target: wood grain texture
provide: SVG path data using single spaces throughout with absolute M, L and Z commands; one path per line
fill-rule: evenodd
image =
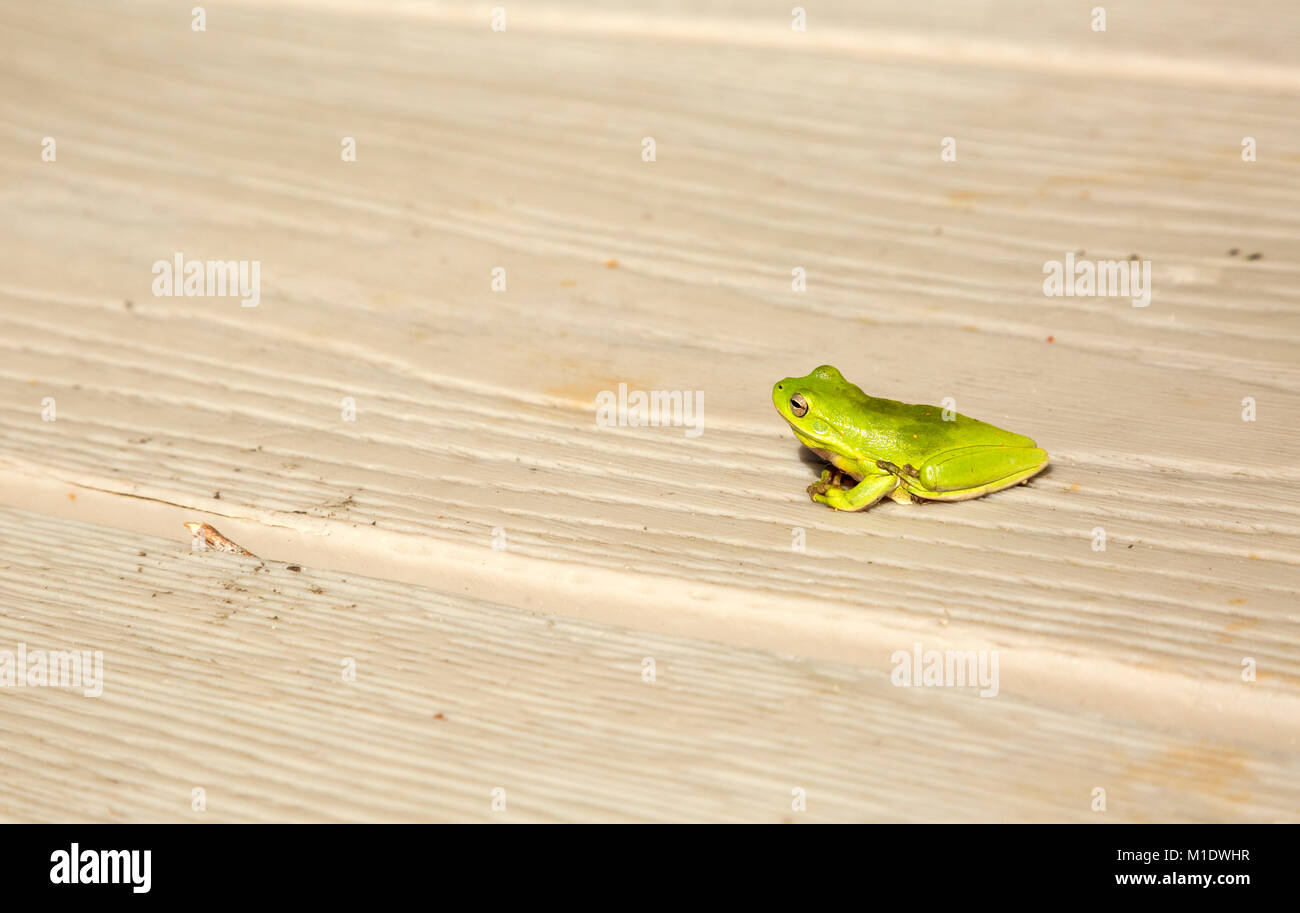
M 89 698 L 77 689 L 22 687 L 0 689 L 3 789 L 0 817 L 10 820 L 343 820 L 666 821 L 1189 820 L 1285 817 L 1300 800 L 1295 753 L 1173 729 L 1164 731 L 1015 698 L 983 699 L 967 688 L 895 688 L 886 670 L 799 659 L 511 609 L 422 588 L 209 552 L 192 554 L 186 544 L 0 508 L 0 650 L 103 650 L 103 695 Z M 1094 786 L 1108 790 L 1104 816 L 1088 810 Z M 807 791 L 807 812 L 790 811 L 795 788 Z M 491 811 L 492 789 L 506 790 L 506 810 Z M 205 790 L 206 811 L 190 809 L 195 787 Z M 355 660 L 356 681 L 343 681 L 343 659 Z M 646 657 L 655 659 L 653 683 L 641 678 Z
M 731 658 L 755 648 L 880 676 L 897 648 L 1000 649 L 1004 697 L 945 704 L 948 724 L 975 732 L 998 714 L 1055 713 L 1045 732 L 1083 726 L 1076 771 L 1238 759 L 1252 786 L 1233 790 L 1178 775 L 1129 818 L 1256 818 L 1292 814 L 1300 720 L 1300 473 L 1293 458 L 1300 401 L 1300 142 L 1296 12 L 1289 4 L 1108 3 L 1108 31 L 1093 33 L 1084 10 L 1015 2 L 856 12 L 854 3 L 814 8 L 803 36 L 730 0 L 703 11 L 675 1 L 602 14 L 561 6 L 511 10 L 506 33 L 488 29 L 488 6 L 238 3 L 211 10 L 204 34 L 167 4 L 44 4 L 0 9 L 0 463 L 0 500 L 41 514 L 183 540 L 179 521 L 207 519 L 263 557 L 386 580 L 392 606 L 413 605 L 419 584 L 468 600 L 560 614 L 578 635 L 620 625 L 629 637 L 687 638 Z M 1035 437 L 1054 465 L 1031 485 L 977 501 L 832 514 L 804 497 L 815 472 L 769 404 L 771 383 L 829 361 L 874 395 L 929 403 L 953 396 L 960 411 Z M 1009 777 L 971 760 L 954 817 L 1069 818 L 1075 786 Z M 152 296 L 150 265 L 174 254 L 262 262 L 262 303 Z M 1153 302 L 1043 296 L 1043 263 L 1082 250 L 1090 258 L 1151 260 Z M 597 427 L 593 399 L 622 382 L 632 389 L 704 391 L 704 429 Z M 830 817 L 944 818 L 919 785 L 877 793 L 847 749 L 821 771 L 846 792 Z M 644 797 L 592 802 L 590 817 L 673 817 Z M 316 804 L 258 796 L 232 815 L 316 817 Z M 872 696 L 891 750 L 906 745 L 892 687 Z M 552 794 L 530 809 L 536 818 L 566 818 L 565 775 L 555 759 Z M 462 817 L 480 807 L 476 784 L 442 807 L 430 798 L 431 816 Z M 682 817 L 760 815 L 736 795 Z M 586 682 L 568 681 L 563 699 L 616 719 L 618 703 L 584 704 Z M 815 721 L 832 729 L 861 714 L 846 697 Z M 540 700 L 502 657 L 497 686 Z M 118 816 L 170 815 L 160 797 L 141 797 Z M 1103 731 L 1136 746 L 1122 761 L 1102 753 Z M 998 733 L 1035 752 L 1022 717 Z M 358 161 L 340 161 L 341 137 L 357 138 Z M 58 139 L 58 162 L 40 161 L 43 136 Z M 387 804 L 374 815 L 420 818 L 407 805 Z M 931 720 L 926 746 L 959 732 Z M 942 138 L 957 139 L 958 161 L 940 161 Z M 341 421 L 341 398 L 356 398 L 358 421 Z M 808 270 L 807 292 L 791 291 L 792 268 Z M 492 268 L 507 269 L 507 291 L 490 291 Z M 1245 136 L 1257 138 L 1258 162 L 1241 161 Z M 1258 682 L 1241 682 L 1243 658 L 1258 663 Z M 1243 397 L 1257 401 L 1258 421 L 1241 421 Z M 319 816 L 365 817 L 359 802 Z M 644 136 L 656 138 L 656 162 L 640 160 Z M 57 401 L 57 422 L 40 420 L 45 396 Z M 40 817 L 53 806 L 27 803 L 13 814 Z M 807 552 L 791 550 L 794 528 L 807 532 Z M 905 794 L 916 814 L 883 802 Z

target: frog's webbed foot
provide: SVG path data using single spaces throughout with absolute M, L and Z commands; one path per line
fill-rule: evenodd
M 840 470 L 828 468 L 822 472 L 819 480 L 808 486 L 807 491 L 813 501 L 819 500 L 818 495 L 825 496 L 827 491 L 833 488 L 837 489 L 841 488 L 842 474 Z

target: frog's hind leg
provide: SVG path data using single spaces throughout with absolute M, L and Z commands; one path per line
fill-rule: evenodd
M 1046 467 L 1049 459 L 1045 450 L 1034 447 L 985 445 L 961 448 L 942 454 L 922 467 L 919 480 L 925 490 L 917 492 L 921 497 L 936 500 L 961 500 L 973 498 L 1010 487 L 1031 477 Z

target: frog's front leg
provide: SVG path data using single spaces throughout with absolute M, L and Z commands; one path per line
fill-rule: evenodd
M 894 490 L 899 484 L 898 478 L 891 474 L 867 475 L 856 485 L 849 490 L 826 485 L 831 473 L 828 469 L 823 474 L 820 482 L 810 486 L 809 491 L 812 500 L 826 504 L 836 510 L 851 511 L 859 511 L 869 507 Z
M 807 491 L 815 500 L 817 495 L 824 494 L 829 490 L 841 487 L 842 473 L 839 469 L 831 467 L 823 470 L 818 481 L 808 486 Z

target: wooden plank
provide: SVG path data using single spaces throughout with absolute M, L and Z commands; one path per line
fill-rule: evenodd
M 9 821 L 674 820 L 710 821 L 1199 820 L 1290 818 L 1300 798 L 1296 753 L 1255 741 L 1209 740 L 1201 732 L 1155 728 L 1016 697 L 980 698 L 973 688 L 895 688 L 886 670 L 793 658 L 512 609 L 423 588 L 211 552 L 192 553 L 184 543 L 0 508 L 0 650 L 102 650 L 102 695 L 89 698 L 78 688 L 0 687 L 0 816 Z M 1107 812 L 1090 811 L 1093 788 L 1107 790 Z M 793 789 L 806 790 L 806 812 L 792 811 Z M 492 790 L 505 789 L 505 811 L 491 811 Z M 343 659 L 355 660 L 356 681 L 343 681 Z M 206 811 L 191 810 L 194 788 L 203 789 Z M 642 680 L 645 658 L 654 659 L 654 682 Z
M 1300 735 L 1300 620 L 1294 611 L 1300 548 L 1300 474 L 1293 462 L 1300 395 L 1298 72 L 1291 59 L 1298 19 L 1286 4 L 1260 3 L 1238 14 L 1207 3 L 1111 4 L 1105 35 L 1091 32 L 1081 11 L 1004 4 L 860 12 L 853 3 L 817 7 L 804 37 L 728 2 L 703 15 L 671 3 L 647 11 L 513 10 L 505 34 L 486 28 L 486 8 L 242 3 L 211 10 L 205 34 L 163 3 L 84 7 L 53 3 L 0 10 L 0 186 L 8 217 L 0 227 L 0 503 L 179 540 L 181 519 L 209 519 L 263 556 L 646 632 L 844 664 L 876 676 L 917 639 L 936 649 L 1002 651 L 1005 698 L 965 706 L 1039 701 L 1064 716 L 1176 727 L 1214 744 L 1256 746 L 1241 761 L 1284 776 Z M 828 361 L 876 395 L 933 403 L 951 395 L 961 411 L 1035 436 L 1054 463 L 1033 485 L 978 501 L 836 515 L 806 501 L 802 489 L 815 475 L 768 401 L 772 382 Z M 1044 298 L 1043 263 L 1071 253 L 1152 261 L 1155 292 L 1147 309 L 1109 298 Z M 262 262 L 262 302 L 154 297 L 151 264 L 175 254 Z M 704 391 L 704 430 L 597 427 L 593 399 L 622 383 L 635 390 Z M 1275 815 L 1286 789 L 1267 775 L 1268 802 L 1190 808 L 1188 817 Z M 1049 802 L 1015 806 L 1021 816 L 1066 814 Z M 58 138 L 58 162 L 40 161 L 42 136 Z M 341 137 L 357 137 L 358 162 L 340 161 Z M 1244 136 L 1258 139 L 1259 161 L 1241 161 Z M 808 291 L 791 291 L 791 268 L 808 270 Z M 940 161 L 942 138 L 957 139 L 958 161 Z M 507 269 L 507 291 L 490 290 L 492 268 Z M 657 139 L 657 161 L 640 160 L 644 136 Z M 1241 421 L 1243 397 L 1257 401 L 1258 421 Z M 356 398 L 357 422 L 342 421 L 342 398 Z M 57 402 L 57 422 L 41 421 L 42 398 Z M 1241 682 L 1245 659 L 1258 663 L 1258 682 Z M 851 813 L 890 815 L 860 802 Z

